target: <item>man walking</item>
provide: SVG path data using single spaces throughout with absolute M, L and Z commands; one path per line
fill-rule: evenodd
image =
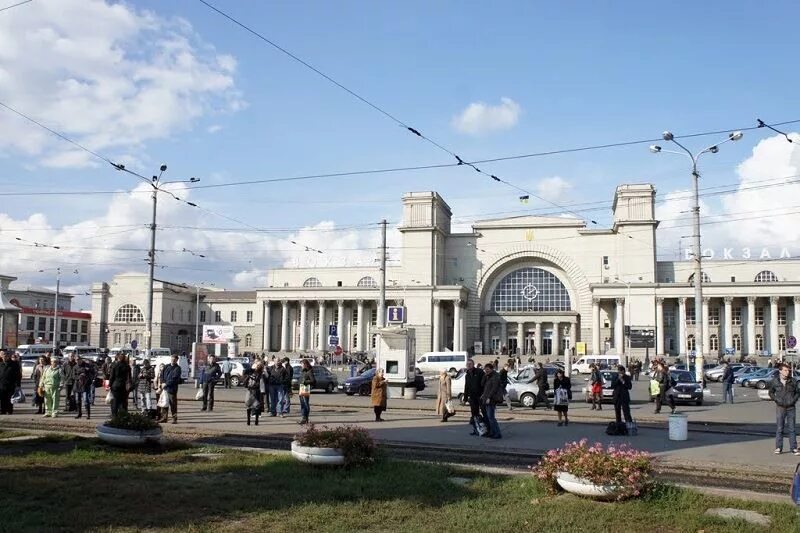
M 21 376 L 17 369 L 17 366 L 10 360 L 10 356 L 4 351 L 0 351 L 0 414 L 13 414 L 13 406 L 11 398 L 17 386 L 17 383 L 21 380 Z
M 534 378 L 538 386 L 538 391 L 533 404 L 532 409 L 535 409 L 540 402 L 544 403 L 547 410 L 552 409 L 546 392 L 549 390 L 549 385 L 547 372 L 542 363 L 538 363 L 538 367 L 535 373 Z
M 268 388 L 270 415 L 272 417 L 277 416 L 279 409 L 281 412 L 281 416 L 283 416 L 281 405 L 283 400 L 284 380 L 284 370 L 282 366 L 282 361 L 277 360 L 270 371 L 268 381 Z
M 727 400 L 730 399 L 730 403 L 733 404 L 733 393 L 734 373 L 727 360 L 723 362 L 724 368 L 722 379 L 723 387 L 723 403 L 727 403 Z
M 800 456 L 800 452 L 798 449 L 795 425 L 796 415 L 796 404 L 800 396 L 800 389 L 795 381 L 791 376 L 791 369 L 787 363 L 778 363 L 779 376 L 774 379 L 769 388 L 769 396 L 776 404 L 776 425 L 775 454 L 782 454 L 783 436 L 786 431 L 791 451 L 796 456 Z
M 124 354 L 121 353 L 117 355 L 117 361 L 112 365 L 110 373 L 110 391 L 112 395 L 111 412 L 113 417 L 121 410 L 128 411 L 128 396 L 131 389 L 131 369 L 127 362 Z
M 230 358 L 226 358 L 223 362 L 221 368 L 222 372 L 224 376 L 224 389 L 231 389 L 231 382 L 232 364 Z
M 507 406 L 510 411 L 514 410 L 513 409 L 510 398 L 507 393 L 507 387 L 509 383 L 508 376 L 509 366 L 507 363 L 499 373 L 502 387 L 502 390 L 504 398 L 504 402 L 507 402 Z
M 207 365 L 204 371 L 203 394 L 203 406 L 201 411 L 213 411 L 214 403 L 214 392 L 216 384 L 222 373 L 221 369 L 214 356 L 209 356 Z
M 292 391 L 293 368 L 288 357 L 283 359 L 283 376 L 282 380 L 283 388 L 283 397 L 281 403 L 281 417 L 290 414 L 291 399 Z
M 83 415 L 82 408 L 85 404 L 87 419 L 91 419 L 91 395 L 90 388 L 95 376 L 93 365 L 83 360 L 79 360 L 76 369 L 76 374 L 74 391 L 76 396 L 76 402 L 77 414 L 75 418 L 82 418 Z
M 480 415 L 480 399 L 483 394 L 485 385 L 486 377 L 485 373 L 475 368 L 474 360 L 470 359 L 467 362 L 467 369 L 465 373 L 464 398 L 469 402 L 471 414 L 470 420 L 470 424 L 473 428 L 471 435 L 476 435 L 474 422 Z
M 68 360 L 61 368 L 62 376 L 62 382 L 66 390 L 66 395 L 67 411 L 72 412 L 76 410 L 76 404 L 73 391 L 75 381 L 77 361 L 75 353 L 71 353 Z
M 483 393 L 480 398 L 481 406 L 489 431 L 485 436 L 494 439 L 501 439 L 502 437 L 499 425 L 496 418 L 496 405 L 503 402 L 503 394 L 502 385 L 499 373 L 494 371 L 493 365 L 489 362 L 484 368 L 486 379 Z
M 167 394 L 168 407 L 163 410 L 161 422 L 166 424 L 168 416 L 168 411 L 172 411 L 172 423 L 177 425 L 177 399 L 178 389 L 181 379 L 181 369 L 178 363 L 179 357 L 176 355 L 172 355 L 171 364 L 163 368 L 161 379 L 164 390 L 163 394 Z
M 151 393 L 152 389 L 153 381 L 155 377 L 155 370 L 148 359 L 144 359 L 138 378 L 137 388 L 135 394 L 138 395 L 139 406 L 143 414 L 147 414 L 151 411 L 152 407 Z

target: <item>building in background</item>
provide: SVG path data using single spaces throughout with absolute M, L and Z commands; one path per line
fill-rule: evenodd
M 9 302 L 19 309 L 17 344 L 52 344 L 55 318 L 55 291 L 45 288 L 30 286 L 16 286 L 8 288 L 5 294 Z M 91 317 L 90 313 L 71 311 L 73 295 L 66 293 L 58 293 L 58 313 L 56 329 L 58 335 L 57 344 L 62 347 L 69 345 L 85 345 L 89 343 Z

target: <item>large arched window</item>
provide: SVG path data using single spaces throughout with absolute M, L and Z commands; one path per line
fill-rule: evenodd
M 114 322 L 137 323 L 144 323 L 144 317 L 142 311 L 136 305 L 130 304 L 125 304 L 116 311 L 114 319 Z
M 710 283 L 711 281 L 710 277 L 708 276 L 706 272 L 702 271 L 701 274 L 701 278 L 703 283 Z M 695 274 L 694 273 L 690 275 L 688 279 L 688 283 L 693 283 L 694 281 Z
M 491 310 L 498 312 L 555 312 L 571 310 L 571 303 L 569 294 L 566 288 L 554 274 L 540 268 L 525 267 L 514 271 L 503 278 L 494 290 L 491 299 Z
M 757 283 L 761 283 L 778 282 L 778 277 L 771 271 L 765 271 L 758 272 L 754 280 Z
M 370 276 L 365 276 L 360 279 L 357 284 L 358 287 L 376 288 L 377 284 L 375 280 Z
M 317 277 L 313 277 L 306 279 L 303 284 L 303 287 L 321 287 L 322 285 L 320 281 Z

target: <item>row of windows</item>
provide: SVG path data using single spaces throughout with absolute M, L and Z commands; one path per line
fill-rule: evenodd
M 709 338 L 709 349 L 711 352 L 715 352 L 719 351 L 719 339 L 717 335 L 713 334 Z M 764 351 L 764 337 L 760 334 L 755 334 L 755 347 L 756 351 Z M 741 351 L 741 336 L 735 333 L 732 337 L 733 347 L 735 351 Z M 696 349 L 696 342 L 694 334 L 687 337 L 687 350 L 691 351 Z M 778 337 L 778 349 L 783 351 L 787 349 L 786 342 L 786 336 L 781 333 Z
M 360 279 L 357 283 L 357 287 L 366 288 L 376 288 L 379 286 L 373 277 L 369 276 L 365 276 Z M 323 286 L 319 279 L 315 277 L 307 278 L 303 283 L 303 287 L 321 287 Z M 336 286 L 342 286 L 342 282 L 338 281 Z
M 721 307 L 714 307 L 709 309 L 709 325 L 716 326 L 720 325 L 721 321 L 720 316 Z M 733 307 L 731 319 L 732 325 L 742 326 L 742 307 Z M 765 307 L 756 307 L 755 312 L 754 321 L 755 325 L 765 325 Z M 674 311 L 665 309 L 664 314 L 664 323 L 665 327 L 670 327 L 674 326 L 676 322 Z M 686 310 L 686 321 L 687 325 L 696 325 L 695 310 L 693 306 L 688 306 Z M 779 306 L 777 320 L 778 325 L 787 325 L 787 312 L 785 306 Z
M 774 272 L 768 271 L 761 271 L 754 277 L 754 282 L 759 283 L 765 283 L 778 282 L 779 280 L 777 276 Z M 704 283 L 710 283 L 711 279 L 706 272 L 703 271 L 701 274 L 701 278 Z M 693 283 L 695 274 L 691 274 L 688 279 L 688 283 Z M 736 279 L 732 276 L 731 280 L 733 283 Z
M 40 332 L 52 331 L 54 318 L 39 317 L 27 316 L 26 319 L 25 329 L 29 331 L 42 331 Z M 72 320 L 64 318 L 59 318 L 59 327 L 61 332 L 65 333 L 69 332 L 74 333 L 78 332 L 80 322 L 80 333 L 88 334 L 88 321 L 78 319 Z

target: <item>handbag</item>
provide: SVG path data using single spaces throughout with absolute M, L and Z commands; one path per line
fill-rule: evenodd
M 445 409 L 449 415 L 454 415 L 456 411 L 455 406 L 452 400 L 447 400 L 445 403 Z
M 299 386 L 299 396 L 304 397 L 309 397 L 311 394 L 311 385 L 304 385 L 304 384 Z
M 202 400 L 203 398 L 203 390 L 201 389 L 200 388 L 195 396 L 195 400 Z
M 568 391 L 565 389 L 560 387 L 555 390 L 554 399 L 554 405 L 568 405 L 569 401 L 568 395 Z
M 162 391 L 159 396 L 158 402 L 157 403 L 157 407 L 162 408 L 167 408 L 169 405 L 169 401 L 168 394 L 166 391 Z
M 11 398 L 10 402 L 14 404 L 21 403 L 25 403 L 26 399 L 26 397 L 24 393 L 20 387 L 17 387 L 14 393 Z
M 651 380 L 650 383 L 650 395 L 652 396 L 656 396 L 660 395 L 660 386 L 659 382 L 655 380 Z
M 114 398 L 113 393 L 109 390 L 105 398 L 105 402 L 106 404 L 110 404 L 112 403 Z

